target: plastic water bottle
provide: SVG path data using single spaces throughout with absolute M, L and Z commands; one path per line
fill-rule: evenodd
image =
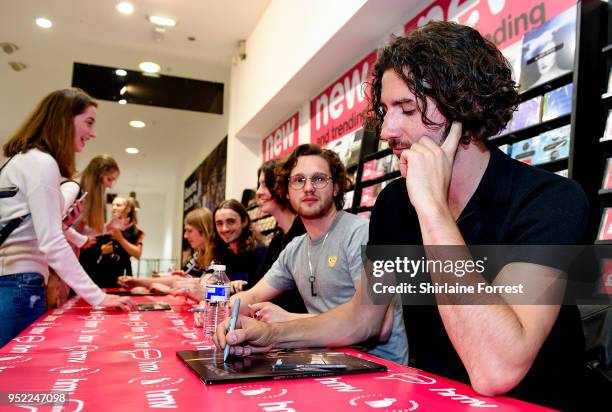
M 213 273 L 207 280 L 205 291 L 205 304 L 206 308 L 205 312 L 204 333 L 207 338 L 212 338 L 216 331 L 217 325 L 229 317 L 229 307 L 230 281 L 225 272 L 225 265 L 213 265 Z

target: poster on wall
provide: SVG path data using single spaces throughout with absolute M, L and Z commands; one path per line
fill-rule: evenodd
M 212 151 L 185 181 L 184 188 L 183 221 L 187 213 L 196 208 L 203 207 L 209 208 L 212 211 L 218 203 L 225 199 L 226 173 L 227 145 L 227 135 Z M 190 255 L 189 246 L 184 240 L 182 249 L 183 249 L 182 263 Z
M 263 160 L 264 162 L 282 157 L 298 146 L 299 140 L 299 112 L 297 112 L 266 136 L 262 142 L 262 148 Z
M 183 216 L 193 209 L 200 207 L 206 207 L 213 210 L 216 205 L 225 199 L 226 166 L 227 150 L 227 135 L 185 181 L 184 190 L 184 197 Z
M 317 96 L 310 103 L 310 109 L 311 117 L 310 121 L 311 143 L 317 144 L 324 147 L 335 140 L 339 139 L 362 127 L 364 122 L 363 115 L 368 106 L 367 97 L 367 86 L 377 55 L 375 50 L 359 62 Z

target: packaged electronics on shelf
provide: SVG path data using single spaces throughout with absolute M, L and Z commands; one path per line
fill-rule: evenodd
M 353 132 L 352 135 L 352 139 L 349 145 L 347 167 L 354 165 L 358 163 L 362 145 L 362 139 L 363 133 Z
M 606 165 L 604 171 L 603 179 L 601 189 L 603 190 L 607 190 L 612 189 L 612 158 L 608 158 L 607 160 L 606 158 Z
M 370 207 L 374 205 L 376 198 L 382 189 L 384 187 L 379 183 L 363 188 L 361 192 L 361 198 L 360 207 Z
M 539 136 L 535 136 L 535 137 L 514 143 L 511 150 L 512 158 L 523 162 L 527 164 L 532 164 L 537 149 L 539 144 Z
M 598 234 L 598 240 L 612 240 L 612 208 L 605 208 L 602 215 L 600 227 Z
M 366 181 L 376 179 L 386 175 L 394 171 L 399 170 L 399 160 L 394 154 L 390 154 L 380 159 L 371 160 L 365 163 L 364 164 L 362 175 L 362 181 Z
M 514 114 L 510 126 L 510 131 L 517 131 L 540 123 L 541 115 L 541 108 L 542 96 L 537 96 L 518 105 L 517 110 Z
M 378 144 L 378 151 L 380 151 L 388 148 L 388 146 L 387 142 L 381 139 L 379 139 Z
M 326 148 L 337 153 L 340 159 L 345 166 L 351 166 L 355 164 L 359 161 L 359 157 L 362 141 L 362 133 L 353 132 L 329 143 Z
M 572 100 L 573 84 L 571 83 L 551 91 L 544 95 L 542 107 L 542 122 L 546 121 L 571 113 L 572 107 Z
M 543 133 L 539 135 L 539 145 L 533 164 L 541 164 L 566 158 L 569 156 L 570 131 L 570 125 L 566 125 Z
M 570 125 L 566 125 L 556 129 L 550 130 L 532 138 L 517 142 L 512 145 L 511 154 L 512 158 L 531 165 L 538 165 L 561 159 L 567 158 L 569 155 Z
M 505 145 L 500 145 L 499 148 L 502 152 L 508 155 L 511 155 L 511 150 L 512 146 L 508 144 L 503 144 Z
M 346 165 L 348 160 L 348 154 L 350 135 L 346 135 L 342 137 L 329 143 L 326 148 L 333 151 L 338 154 L 339 157 L 343 164 Z
M 603 137 L 599 140 L 603 141 L 608 140 L 612 140 L 612 108 L 608 113 L 606 124 Z
M 343 209 L 348 209 L 352 208 L 353 201 L 354 197 L 354 190 L 349 190 L 351 191 L 347 191 L 344 196 L 344 205 Z
M 268 216 L 264 218 L 254 222 L 254 227 L 260 232 L 261 232 L 272 229 L 276 226 L 276 222 L 273 216 Z

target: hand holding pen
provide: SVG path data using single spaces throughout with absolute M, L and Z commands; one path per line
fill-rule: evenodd
M 240 298 L 235 298 L 234 303 L 232 314 L 229 326 L 228 333 L 232 332 L 235 328 L 240 306 Z M 230 352 L 230 347 L 227 343 L 224 349 L 224 356 L 223 361 L 225 362 Z
M 230 319 L 227 319 L 217 326 L 217 330 L 213 338 L 215 344 L 219 349 L 224 349 L 229 345 L 231 345 L 229 353 L 236 356 L 247 356 L 253 353 L 261 353 L 270 351 L 273 346 L 272 344 L 273 340 L 272 333 L 273 325 L 258 321 L 250 317 L 244 316 L 238 316 L 235 325 L 235 330 L 229 332 Z

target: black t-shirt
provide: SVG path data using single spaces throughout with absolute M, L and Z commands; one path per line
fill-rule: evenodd
M 215 263 L 225 265 L 227 275 L 231 281 L 238 280 L 243 280 L 250 284 L 252 283 L 252 278 L 262 262 L 267 247 L 259 243 L 254 249 L 241 253 L 238 255 L 234 254 L 229 247 L 221 251 L 215 259 Z
M 131 257 L 118 241 L 111 238 L 109 234 L 97 237 L 95 245 L 87 249 L 82 249 L 80 254 L 79 259 L 83 267 L 98 286 L 102 288 L 114 288 L 118 287 L 117 278 L 123 275 L 132 276 Z M 122 233 L 125 239 L 130 243 L 135 245 L 140 244 L 144 233 L 133 224 L 126 229 Z M 113 252 L 105 255 L 101 254 L 101 246 L 112 240 Z
M 300 218 L 296 217 L 292 225 L 286 235 L 280 228 L 270 241 L 262 263 L 257 272 L 253 277 L 251 282 L 247 287 L 249 288 L 255 285 L 265 274 L 272 266 L 288 243 L 296 237 L 307 232 Z M 271 302 L 290 312 L 295 313 L 308 313 L 301 296 L 296 288 L 285 291 Z
M 490 160 L 479 186 L 456 221 L 467 245 L 551 245 L 583 243 L 588 211 L 586 196 L 578 184 L 572 181 L 513 160 L 496 148 L 491 148 Z M 584 368 L 584 340 L 579 312 L 575 306 L 562 306 L 556 323 L 523 381 L 507 395 L 533 402 L 560 408 L 570 406 L 570 398 L 576 394 Z M 404 306 L 404 317 L 410 348 L 410 365 L 449 378 L 469 383 L 468 375 L 446 332 L 437 306 Z M 410 203 L 404 179 L 399 178 L 384 189 L 378 197 L 371 215 L 369 243 L 373 245 L 422 245 L 422 238 L 416 212 Z

